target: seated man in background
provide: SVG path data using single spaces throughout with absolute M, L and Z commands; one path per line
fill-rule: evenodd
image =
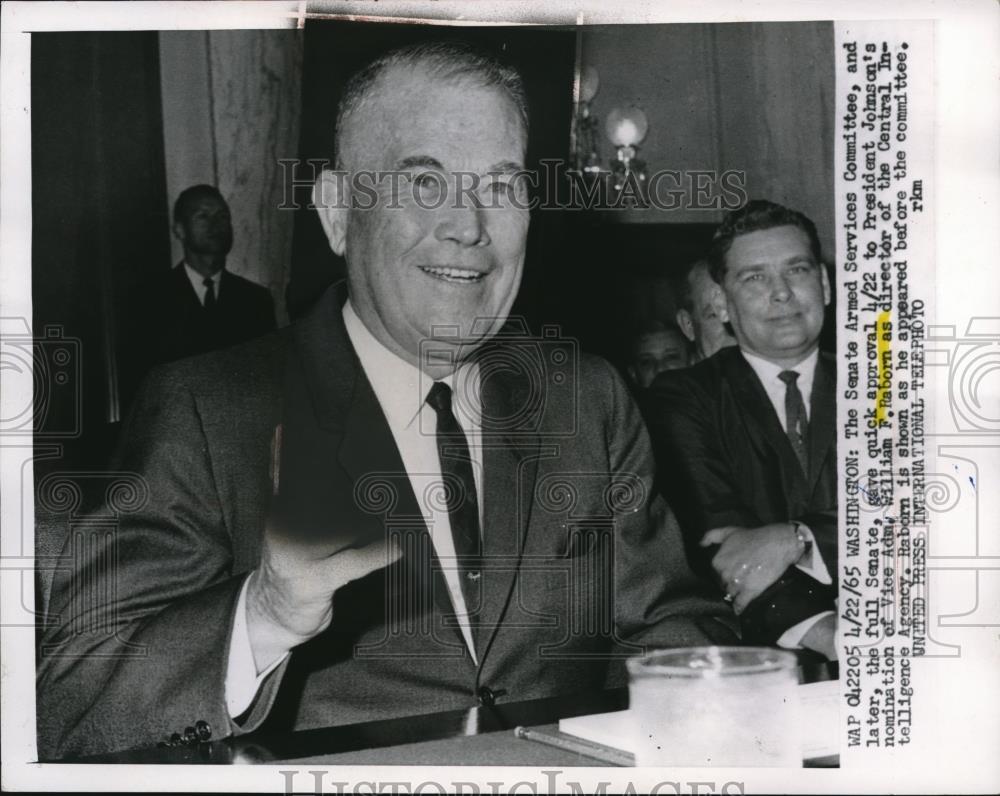
M 642 327 L 632 338 L 629 363 L 627 367 L 628 374 L 637 392 L 641 393 L 648 389 L 657 375 L 663 372 L 687 367 L 690 363 L 690 346 L 679 328 L 654 320 Z
M 52 588 L 53 626 L 39 660 L 39 753 L 45 759 L 147 746 L 168 738 L 219 738 L 260 728 L 285 731 L 592 691 L 621 680 L 623 658 L 651 646 L 682 646 L 734 640 L 732 611 L 690 572 L 674 516 L 654 487 L 652 448 L 636 407 L 610 364 L 578 353 L 570 340 L 525 341 L 523 329 L 503 327 L 521 282 L 529 221 L 522 173 L 528 136 L 526 91 L 517 72 L 474 50 L 454 44 L 420 44 L 385 54 L 353 77 L 344 90 L 336 119 L 336 172 L 325 171 L 316 185 L 316 205 L 332 250 L 346 258 L 347 283 L 334 285 L 295 326 L 248 344 L 168 366 L 155 373 L 132 413 L 121 469 L 137 472 L 151 488 L 115 530 L 78 549 L 77 567 L 90 578 L 59 572 Z M 376 197 L 354 195 L 357 174 L 381 176 Z
M 680 308 L 676 314 L 677 325 L 693 346 L 691 364 L 708 358 L 721 348 L 736 345 L 736 341 L 720 318 L 718 312 L 718 294 L 721 288 L 711 277 L 707 260 L 699 260 L 690 266 L 677 282 L 678 304 Z
M 837 499 L 835 429 L 835 370 L 832 356 L 819 352 L 818 342 L 831 292 L 814 224 L 799 212 L 759 199 L 728 215 L 714 235 L 709 258 L 712 278 L 720 285 L 719 318 L 731 324 L 739 347 L 725 348 L 687 370 L 658 378 L 652 386 L 646 414 L 656 451 L 661 487 L 678 516 L 692 565 L 718 583 L 742 619 L 745 640 L 811 648 L 833 658 L 835 576 L 837 572 Z

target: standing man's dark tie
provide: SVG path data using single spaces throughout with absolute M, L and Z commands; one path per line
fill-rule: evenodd
M 203 281 L 203 284 L 206 288 L 206 292 L 203 305 L 205 310 L 208 312 L 213 312 L 216 306 L 215 283 L 213 279 L 207 276 Z
M 477 494 L 467 440 L 452 410 L 452 390 L 444 382 L 434 382 L 425 401 L 437 412 L 436 438 L 450 522 L 463 594 L 470 619 L 478 612 L 480 601 L 481 557 L 482 551 Z
M 804 400 L 797 384 L 799 372 L 790 370 L 780 372 L 779 377 L 786 385 L 785 399 L 786 433 L 799 461 L 804 473 L 808 475 L 809 471 L 808 454 L 808 422 Z

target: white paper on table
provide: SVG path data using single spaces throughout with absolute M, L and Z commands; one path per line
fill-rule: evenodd
M 839 681 L 832 680 L 800 685 L 798 691 L 800 697 L 802 753 L 804 759 L 839 754 Z M 559 720 L 559 731 L 596 743 L 632 753 L 636 752 L 632 738 L 632 723 L 629 709 L 615 712 L 576 717 Z

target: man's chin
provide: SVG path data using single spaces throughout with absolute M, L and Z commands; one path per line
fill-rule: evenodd
M 438 367 L 449 365 L 455 367 L 467 360 L 488 341 L 489 337 L 481 335 L 463 336 L 456 335 L 452 336 L 446 336 L 436 335 L 423 341 L 420 347 L 420 357 L 422 364 Z

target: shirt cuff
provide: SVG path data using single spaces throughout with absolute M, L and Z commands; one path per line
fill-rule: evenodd
M 812 627 L 823 618 L 834 614 L 834 611 L 824 611 L 806 619 L 789 628 L 781 635 L 777 641 L 777 646 L 787 649 L 800 649 L 802 640 Z
M 807 551 L 795 565 L 800 570 L 824 585 L 832 585 L 832 580 L 815 540 L 813 533 L 805 524 L 800 522 L 796 525 L 807 537 Z
M 287 651 L 258 674 L 249 637 L 246 613 L 246 599 L 249 577 L 241 588 L 235 612 L 229 650 L 225 688 L 227 709 L 230 717 L 234 719 L 246 712 L 253 702 L 262 684 L 269 674 L 282 663 L 287 656 Z

